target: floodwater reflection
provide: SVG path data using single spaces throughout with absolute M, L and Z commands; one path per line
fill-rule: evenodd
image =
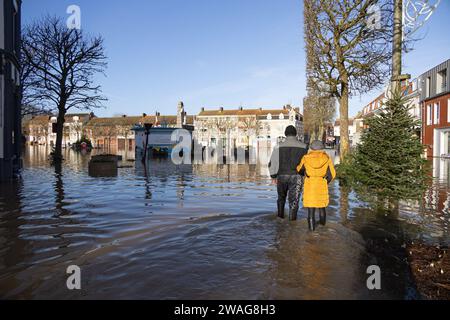
M 301 211 L 297 222 L 281 221 L 275 217 L 276 191 L 264 165 L 189 165 L 175 166 L 170 160 L 154 159 L 144 165 L 130 154 L 122 156 L 128 165 L 120 169 L 117 177 L 88 177 L 89 156 L 67 150 L 63 167 L 49 167 L 45 148 L 28 148 L 24 154 L 25 166 L 21 180 L 13 184 L 0 184 L 0 298 L 28 298 L 91 299 L 95 298 L 184 299 L 400 299 L 417 297 L 403 256 L 398 254 L 407 239 L 420 239 L 433 243 L 449 243 L 448 181 L 436 179 L 425 196 L 425 204 L 403 204 L 397 217 L 373 212 L 357 200 L 354 194 L 336 184 L 332 183 L 328 224 L 314 233 L 308 233 L 305 212 Z M 377 293 L 366 288 L 367 267 L 372 264 L 380 265 L 387 284 Z M 69 291 L 66 287 L 66 268 L 74 263 L 82 269 L 82 291 Z

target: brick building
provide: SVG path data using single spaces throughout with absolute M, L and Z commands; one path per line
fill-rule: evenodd
M 180 128 L 184 125 L 193 125 L 194 121 L 194 116 L 190 116 L 185 113 L 183 104 L 181 101 L 178 106 L 177 115 L 162 115 L 158 112 L 153 115 L 142 114 L 141 116 L 128 116 L 105 118 L 92 118 L 83 128 L 84 135 L 91 140 L 95 148 L 111 150 L 135 150 L 136 142 L 135 130 L 131 130 L 150 122 L 154 128 Z
M 426 72 L 419 77 L 420 93 L 420 102 L 422 113 L 422 141 L 426 149 L 427 157 L 439 157 L 450 154 L 450 109 L 450 85 L 449 81 L 450 71 L 450 59 Z

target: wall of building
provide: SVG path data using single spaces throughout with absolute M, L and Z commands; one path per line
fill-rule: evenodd
M 0 44 L 2 64 L 0 66 L 0 167 L 0 180 L 9 180 L 21 167 L 21 112 L 20 87 L 18 59 L 20 51 L 21 17 L 21 0 L 4 0 L 0 2 Z
M 448 131 L 450 131 L 450 113 L 449 109 L 450 103 L 450 93 L 445 95 L 430 99 L 422 102 L 422 141 L 427 151 L 427 155 L 437 157 L 448 153 L 444 144 L 441 144 L 442 140 L 439 135 Z M 435 138 L 440 140 L 435 141 Z M 439 110 L 435 111 L 437 107 Z
M 0 159 L 4 158 L 4 115 L 5 110 L 4 109 L 5 107 L 4 76 L 2 71 L 0 74 Z M 5 49 L 5 31 L 4 6 L 3 1 L 0 1 L 0 49 Z
M 423 101 L 434 98 L 440 95 L 445 93 L 450 92 L 450 83 L 449 79 L 450 75 L 450 60 L 448 60 L 431 69 L 423 74 L 419 77 L 419 86 L 421 87 L 420 94 L 420 100 Z M 445 71 L 446 79 L 447 80 L 444 86 L 438 86 L 439 78 L 438 76 L 440 72 L 442 72 Z M 427 79 L 431 80 L 429 86 L 427 84 Z

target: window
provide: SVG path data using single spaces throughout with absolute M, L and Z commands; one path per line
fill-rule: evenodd
M 427 77 L 426 80 L 426 97 L 430 97 L 431 91 L 431 77 Z
M 440 105 L 437 103 L 435 103 L 434 106 L 434 124 L 439 124 L 440 112 Z
M 447 102 L 447 122 L 449 122 L 450 124 L 450 97 Z
M 427 108 L 427 117 L 426 121 L 427 125 L 431 125 L 432 123 L 432 105 L 428 105 Z
M 437 93 L 441 93 L 445 91 L 447 84 L 447 71 L 446 69 L 437 73 Z

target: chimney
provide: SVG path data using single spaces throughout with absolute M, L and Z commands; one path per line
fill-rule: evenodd
M 241 107 L 243 106 L 239 107 L 239 111 L 243 111 L 243 107 Z
M 148 114 L 144 113 L 142 115 L 143 118 L 147 117 L 147 115 Z
M 126 115 L 122 115 L 123 118 L 126 118 L 128 116 Z
M 222 107 L 220 107 L 220 111 L 223 112 L 224 110 L 224 108 Z
M 205 110 L 205 108 L 203 106 L 201 109 L 201 112 L 204 112 Z

